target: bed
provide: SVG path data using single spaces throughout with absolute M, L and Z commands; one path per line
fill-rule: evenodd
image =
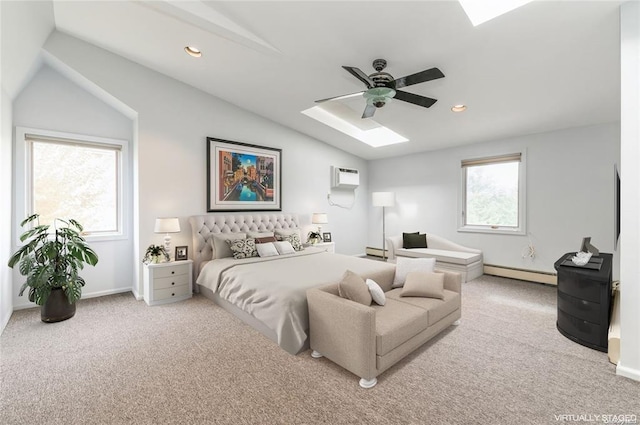
M 192 229 L 195 291 L 200 292 L 220 306 L 257 330 L 291 354 L 296 354 L 308 348 L 308 310 L 305 292 L 311 288 L 339 281 L 347 268 L 366 278 L 371 278 L 379 282 L 392 282 L 395 271 L 394 265 L 352 256 L 330 253 L 321 248 L 309 247 L 294 254 L 263 258 L 257 257 L 236 260 L 232 258 L 215 258 L 210 238 L 219 233 L 294 231 L 299 228 L 297 216 L 292 214 L 250 214 L 246 215 L 207 215 L 189 217 Z

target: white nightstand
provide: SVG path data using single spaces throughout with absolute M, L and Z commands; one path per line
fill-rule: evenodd
M 146 264 L 144 267 L 144 300 L 150 306 L 181 301 L 192 297 L 192 260 L 184 260 L 165 263 L 153 264 Z
M 313 247 L 322 248 L 326 250 L 327 252 L 331 253 L 335 253 L 335 242 L 319 242 L 321 243 L 312 244 L 306 243 L 302 245 L 305 247 Z

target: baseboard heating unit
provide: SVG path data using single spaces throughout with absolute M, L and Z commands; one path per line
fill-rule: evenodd
M 521 280 L 547 284 L 553 285 L 557 285 L 557 276 L 555 273 L 514 268 L 487 264 L 484 264 L 484 274 Z

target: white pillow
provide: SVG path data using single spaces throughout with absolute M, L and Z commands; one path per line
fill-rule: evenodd
M 256 248 L 259 256 L 262 257 L 278 256 L 280 254 L 279 253 L 274 244 L 275 243 L 270 242 L 268 243 L 256 244 Z
M 289 241 L 280 241 L 276 242 L 273 242 L 273 244 L 279 253 L 280 255 L 291 254 L 295 253 L 295 251 L 292 245 Z
M 247 234 L 248 237 L 255 238 L 261 238 L 265 237 L 274 236 L 274 232 L 270 231 L 258 232 L 260 231 L 248 231 Z
M 386 302 L 386 297 L 384 292 L 380 286 L 372 279 L 366 279 L 366 284 L 372 297 L 373 301 L 379 305 L 384 306 Z
M 396 268 L 394 280 L 392 286 L 393 288 L 402 287 L 404 284 L 408 273 L 415 271 L 430 273 L 434 273 L 435 262 L 436 262 L 435 258 L 418 258 L 396 257 Z
M 297 234 L 302 239 L 300 229 L 296 228 L 297 229 L 275 229 L 274 232 L 277 239 L 280 239 L 285 236 L 288 236 L 292 234 Z
M 238 232 L 233 233 L 217 233 L 213 235 L 210 239 L 213 252 L 212 259 L 224 258 L 233 257 L 233 253 L 230 248 L 226 240 L 246 239 L 246 233 Z

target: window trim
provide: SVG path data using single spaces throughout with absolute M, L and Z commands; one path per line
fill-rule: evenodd
M 460 164 L 460 183 L 458 213 L 458 232 L 497 234 L 514 235 L 526 235 L 526 150 L 522 149 L 519 153 L 512 153 L 492 155 L 468 159 L 461 159 Z M 469 225 L 465 224 L 466 193 L 467 175 L 466 171 L 469 166 L 474 166 L 496 164 L 506 162 L 511 162 L 517 160 L 518 154 L 520 163 L 518 171 L 518 227 L 479 225 Z
M 116 150 L 119 154 L 118 161 L 118 169 L 116 173 L 117 201 L 117 230 L 113 232 L 100 232 L 86 235 L 85 240 L 93 242 L 129 239 L 131 225 L 126 213 L 130 208 L 130 195 L 128 185 L 124 183 L 130 180 L 129 149 L 129 142 L 125 140 L 113 139 L 94 136 L 22 127 L 16 127 L 15 139 L 16 145 L 16 203 L 16 224 L 16 239 L 23 231 L 19 224 L 24 217 L 30 216 L 33 205 L 33 185 L 32 176 L 33 172 L 31 160 L 32 150 L 30 141 L 35 139 L 46 142 L 73 144 L 92 147 L 105 147 Z M 18 196 L 22 192 L 22 199 Z

